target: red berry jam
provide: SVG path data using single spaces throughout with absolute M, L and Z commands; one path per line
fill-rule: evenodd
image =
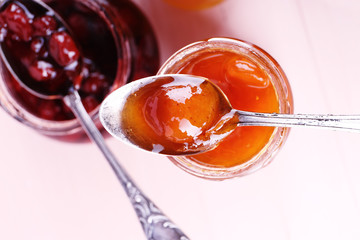
M 27 1 L 25 6 L 16 0 L 5 3 L 0 13 L 4 20 L 4 28 L 8 30 L 2 42 L 2 48 L 7 59 L 15 73 L 21 80 L 27 86 L 33 90 L 46 95 L 53 95 L 66 94 L 70 86 L 75 84 L 81 73 L 80 52 L 74 41 L 63 24 L 55 19 L 55 14 L 38 5 Z M 40 25 L 42 25 L 42 34 L 39 34 L 40 30 Z M 40 19 L 47 19 L 46 21 Z
M 131 1 L 123 0 L 42 0 L 47 4 L 65 21 L 70 31 L 69 33 L 54 17 L 54 13 L 40 11 L 33 6 L 30 1 L 21 0 L 7 2 L 0 14 L 0 40 L 5 48 L 10 63 L 26 85 L 30 85 L 35 90 L 48 94 L 60 92 L 64 95 L 71 83 L 79 86 L 78 90 L 84 105 L 88 112 L 95 116 L 98 106 L 109 92 L 126 83 L 135 79 L 155 74 L 159 66 L 159 57 L 157 43 L 151 27 L 147 20 L 141 12 Z M 35 96 L 22 87 L 7 73 L 2 73 L 7 92 L 20 108 L 35 117 L 57 123 L 73 121 L 75 118 L 73 114 L 65 105 L 62 100 L 45 100 Z M 42 129 L 37 119 L 35 129 Z M 81 85 L 78 81 L 79 72 L 82 76 Z

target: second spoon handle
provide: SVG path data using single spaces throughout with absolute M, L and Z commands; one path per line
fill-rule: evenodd
M 236 111 L 239 116 L 239 126 L 264 126 L 287 127 L 297 126 L 314 127 L 318 127 L 339 130 L 344 130 L 352 132 L 360 132 L 360 115 L 326 115 L 304 114 L 288 114 L 266 113 L 256 113 L 237 110 Z
M 80 97 L 76 90 L 72 90 L 64 99 L 65 104 L 71 109 L 78 119 L 89 137 L 99 148 L 112 168 L 125 190 L 134 208 L 148 240 L 189 240 L 189 238 L 166 216 L 160 211 L 152 201 L 147 198 L 135 184 L 119 163 L 116 158 L 105 143 L 101 134 L 82 105 Z

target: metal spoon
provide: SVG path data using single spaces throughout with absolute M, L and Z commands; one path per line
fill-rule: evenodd
M 294 114 L 262 113 L 249 112 L 233 109 L 224 93 L 216 86 L 207 79 L 202 77 L 188 75 L 174 74 L 172 75 L 160 75 L 141 79 L 126 85 L 118 89 L 109 95 L 103 102 L 100 108 L 100 119 L 105 129 L 118 139 L 142 149 L 158 153 L 169 155 L 186 155 L 208 151 L 215 147 L 238 126 L 263 126 L 286 127 L 298 126 L 309 127 L 316 127 L 340 130 L 345 130 L 360 133 L 360 115 L 328 115 Z M 190 142 L 181 143 L 169 140 L 162 141 L 166 136 L 161 137 L 160 140 L 146 136 L 132 136 L 133 130 L 129 131 L 123 126 L 128 114 L 122 114 L 129 98 L 135 95 L 142 95 L 141 89 L 145 89 L 148 86 L 157 86 L 152 89 L 146 89 L 147 93 L 151 91 L 163 91 L 157 89 L 172 89 L 179 86 L 183 87 L 188 86 L 189 82 L 193 83 L 191 87 L 198 86 L 199 89 L 191 90 L 196 93 L 204 91 L 205 87 L 200 88 L 203 84 L 212 85 L 213 88 L 212 97 L 220 99 L 218 109 L 229 109 L 216 123 L 215 121 L 212 127 L 195 136 L 189 136 Z M 143 142 L 145 141 L 151 141 L 158 147 L 152 149 L 149 144 Z M 177 129 L 171 129 L 170 132 L 174 132 L 185 131 L 180 129 L 180 124 Z M 205 97 L 201 104 L 207 104 L 209 99 Z M 176 106 L 180 105 L 178 112 L 180 112 L 186 108 L 180 109 L 184 105 L 178 104 Z M 193 115 L 200 114 L 194 109 Z M 157 106 L 152 109 L 158 109 L 162 106 Z M 177 115 L 172 119 L 180 119 Z M 187 95 L 186 102 L 190 99 Z M 169 139 L 176 139 L 176 135 L 174 137 Z M 174 82 L 170 83 L 169 78 Z M 158 118 L 155 122 L 159 122 Z M 135 125 L 133 129 L 137 129 Z
M 119 163 L 116 158 L 107 146 L 101 134 L 82 105 L 81 99 L 75 87 L 71 86 L 66 94 L 47 94 L 44 92 L 39 93 L 23 82 L 19 77 L 17 73 L 8 61 L 3 50 L 3 43 L 0 44 L 0 58 L 4 65 L 11 74 L 14 79 L 24 88 L 38 97 L 45 99 L 62 99 L 67 106 L 72 110 L 74 114 L 80 122 L 83 128 L 89 137 L 99 148 L 110 165 L 127 194 L 135 210 L 141 224 L 148 240 L 188 240 L 188 237 L 166 216 L 155 205 L 136 185 L 131 178 Z M 4 1 L 0 2 L 0 9 L 6 4 L 10 2 L 19 2 L 25 6 L 30 3 L 47 11 L 52 12 L 59 22 L 65 27 L 67 26 L 63 20 L 51 8 L 41 1 L 33 0 L 20 0 L 16 1 Z M 66 29 L 70 32 L 69 28 Z

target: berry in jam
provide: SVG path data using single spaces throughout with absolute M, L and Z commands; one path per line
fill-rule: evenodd
M 80 53 L 75 44 L 73 40 L 67 32 L 63 31 L 58 31 L 60 32 L 53 33 L 50 38 L 49 41 L 49 50 L 50 54 L 57 64 L 64 67 L 69 65 L 75 62 L 79 59 Z
M 57 29 L 57 25 L 56 21 L 53 17 L 48 15 L 43 15 L 45 16 L 36 17 L 33 22 L 34 35 L 37 36 L 45 36 L 49 35 L 54 31 Z
M 34 61 L 28 68 L 29 73 L 31 77 L 35 80 L 40 82 L 44 81 L 48 81 L 52 79 L 56 78 L 57 74 L 56 70 L 52 64 L 41 60 L 37 60 L 39 61 Z
M 95 96 L 101 95 L 105 90 L 109 88 L 108 81 L 106 78 L 106 76 L 102 74 L 97 72 L 90 73 L 87 79 L 82 85 L 82 91 L 88 94 L 91 94 Z
M 14 3 L 10 3 L 2 13 L 2 17 L 7 26 L 8 29 L 18 36 L 21 40 L 25 41 L 29 41 L 31 39 L 33 31 L 32 24 L 32 16 L 26 10 L 26 9 L 18 4 Z

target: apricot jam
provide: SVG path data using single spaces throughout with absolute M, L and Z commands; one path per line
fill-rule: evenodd
M 240 40 L 227 38 L 212 38 L 207 40 L 196 42 L 181 49 L 168 59 L 159 70 L 158 74 L 173 74 L 177 73 L 197 75 L 207 78 L 218 86 L 227 96 L 233 108 L 246 111 L 270 113 L 291 113 L 293 109 L 292 94 L 286 77 L 278 63 L 262 49 L 252 44 Z M 289 128 L 284 128 L 244 126 L 239 126 L 214 149 L 210 151 L 189 156 L 169 157 L 176 165 L 190 173 L 203 178 L 220 180 L 244 175 L 263 167 L 269 163 L 285 141 L 289 132 Z M 193 113 L 196 114 L 196 108 Z
M 179 70 L 179 73 L 191 74 L 206 77 L 219 86 L 227 96 L 230 102 L 235 109 L 258 112 L 266 112 L 270 113 L 279 111 L 279 105 L 277 95 L 273 85 L 267 73 L 256 63 L 247 57 L 230 52 L 220 52 L 206 52 L 199 55 L 186 64 L 183 68 Z M 213 165 L 228 167 L 244 163 L 250 159 L 262 149 L 267 143 L 271 137 L 274 130 L 272 127 L 239 127 L 212 151 L 194 156 L 189 156 L 192 160 Z M 202 104 L 206 106 L 207 102 Z
M 216 86 L 206 79 L 187 75 L 173 74 L 175 75 L 160 76 L 131 89 L 133 93 L 125 98 L 125 102 L 120 114 L 120 125 L 127 140 L 143 149 L 163 154 L 176 155 L 191 154 L 205 151 L 214 147 L 227 135 L 236 128 L 239 120 L 223 93 Z

